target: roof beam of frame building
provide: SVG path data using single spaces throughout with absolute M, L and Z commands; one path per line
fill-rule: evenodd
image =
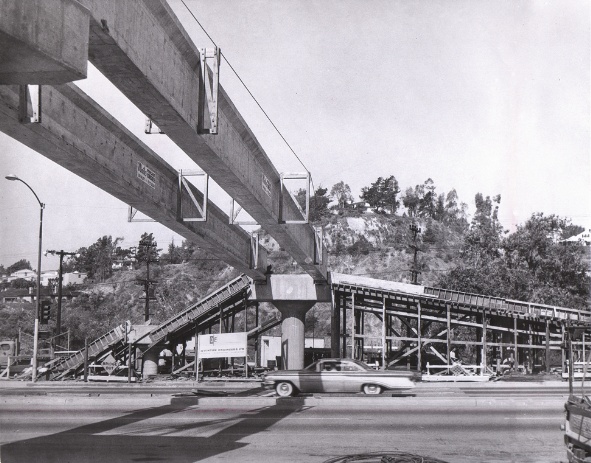
M 179 195 L 179 173 L 137 138 L 81 90 L 72 84 L 54 86 L 43 86 L 41 94 L 42 119 L 40 123 L 24 123 L 19 121 L 19 85 L 0 85 L 0 130 L 67 169 L 174 231 L 257 281 L 265 281 L 266 251 L 262 248 L 258 253 L 258 266 L 253 261 L 251 236 L 241 228 L 229 224 L 229 217 L 210 201 L 207 207 L 207 222 L 186 222 L 178 215 L 181 209 L 183 216 L 192 217 L 199 215 L 198 209 L 183 186 L 183 194 Z M 190 184 L 186 184 L 197 201 L 203 202 L 203 194 Z
M 205 134 L 198 130 L 200 119 L 200 56 L 198 50 L 165 0 L 124 1 L 118 0 L 79 0 L 90 12 L 89 60 L 121 91 L 253 217 L 255 221 L 273 237 L 316 282 L 327 282 L 325 249 L 317 249 L 315 231 L 310 224 L 284 223 L 303 219 L 301 212 L 289 195 L 281 200 L 281 188 L 280 175 L 223 89 L 218 90 L 218 134 Z

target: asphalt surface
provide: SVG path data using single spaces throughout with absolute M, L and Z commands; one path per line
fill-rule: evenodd
M 0 381 L 0 398 L 12 396 L 63 396 L 68 397 L 133 396 L 141 398 L 178 395 L 185 396 L 212 397 L 244 397 L 259 398 L 276 396 L 272 390 L 264 390 L 259 380 L 201 381 L 171 381 L 161 380 L 143 383 L 106 383 L 74 381 L 54 382 L 39 381 L 35 383 L 22 381 Z M 414 389 L 403 394 L 386 391 L 380 397 L 407 395 L 419 397 L 446 397 L 457 396 L 480 397 L 506 397 L 521 396 L 525 397 L 546 396 L 568 396 L 568 382 L 559 380 L 545 381 L 533 381 L 471 383 L 467 382 L 443 383 L 419 382 Z M 297 397 L 336 397 L 364 396 L 363 394 L 302 394 Z M 575 391 L 581 391 L 581 382 L 575 382 Z M 588 389 L 591 390 L 591 384 L 587 383 Z
M 560 427 L 564 419 L 563 406 L 568 389 L 567 384 L 419 384 L 413 395 L 391 396 L 316 394 L 284 399 L 262 390 L 256 383 L 206 384 L 185 384 L 185 390 L 170 394 L 170 385 L 160 384 L 107 387 L 92 385 L 2 385 L 0 391 L 0 462 L 178 462 L 303 462 L 370 461 L 427 461 L 431 458 L 450 463 L 555 463 L 565 460 Z M 383 459 L 380 455 L 416 455 L 416 460 Z

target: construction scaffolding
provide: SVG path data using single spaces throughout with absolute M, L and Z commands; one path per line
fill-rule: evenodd
M 591 335 L 591 311 L 565 308 L 452 291 L 340 274 L 331 274 L 333 306 L 332 321 L 332 355 L 373 361 L 378 350 L 381 366 L 402 366 L 430 373 L 432 364 L 444 365 L 449 369 L 466 362 L 480 371 L 476 374 L 497 373 L 506 370 L 528 372 L 549 372 L 555 364 L 564 369 L 566 360 L 562 347 L 565 335 L 565 328 L 570 321 L 585 322 Z M 583 352 L 584 345 L 574 344 L 574 349 Z M 457 351 L 461 351 L 463 358 L 459 360 Z

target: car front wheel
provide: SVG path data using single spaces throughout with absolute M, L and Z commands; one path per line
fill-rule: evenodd
M 276 385 L 275 389 L 277 394 L 281 397 L 288 397 L 293 395 L 294 393 L 294 388 L 292 384 L 288 382 L 280 382 Z
M 369 384 L 363 386 L 363 392 L 367 395 L 378 395 L 382 392 L 382 388 L 377 385 Z

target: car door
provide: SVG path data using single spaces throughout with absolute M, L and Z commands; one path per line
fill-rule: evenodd
M 346 360 L 341 360 L 340 368 L 342 379 L 342 392 L 359 392 L 362 386 L 365 382 L 367 378 L 366 371 L 360 366 L 354 362 Z
M 322 367 L 321 362 L 316 362 L 318 363 L 313 364 L 302 370 L 298 372 L 299 382 L 299 388 L 301 392 L 308 393 L 319 392 L 323 392 L 323 388 L 321 375 L 321 371 Z
M 328 359 L 321 362 L 320 369 L 320 375 L 322 388 L 322 392 L 344 392 L 344 386 L 343 375 L 341 369 L 341 362 L 338 360 Z

